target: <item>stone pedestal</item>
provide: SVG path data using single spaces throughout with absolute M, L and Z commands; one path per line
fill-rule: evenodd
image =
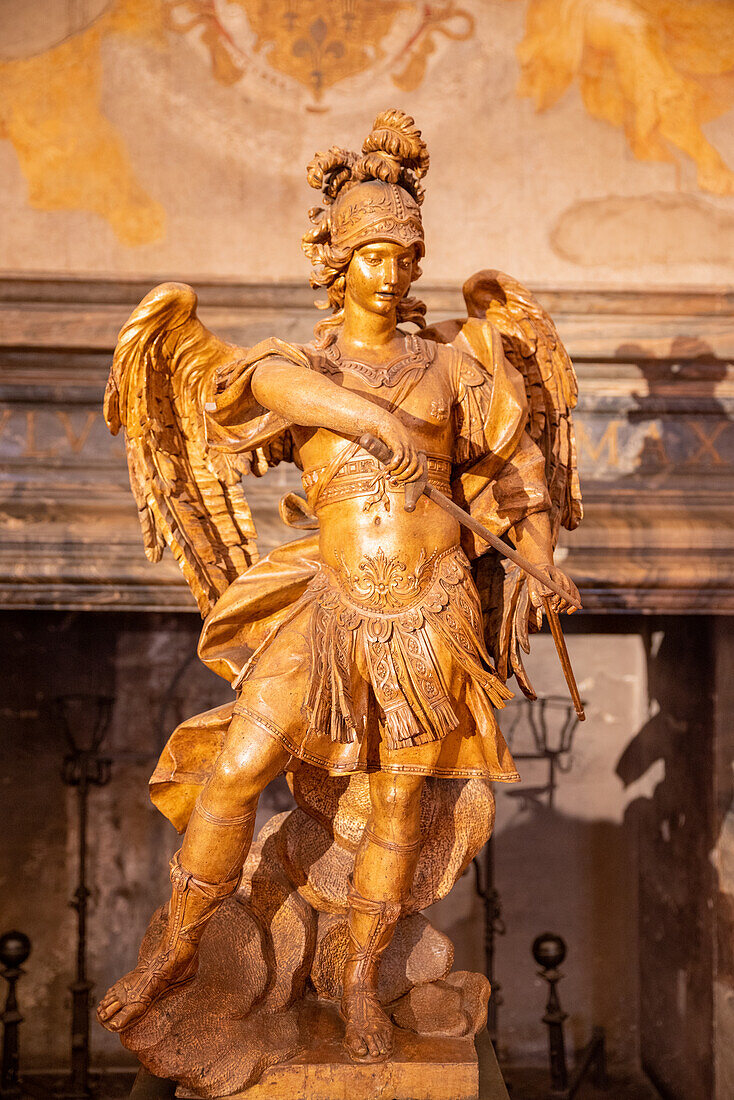
M 393 1055 L 386 1063 L 354 1063 L 344 1050 L 342 1043 L 343 1028 L 335 1007 L 321 1004 L 315 1009 L 309 1030 L 311 1042 L 301 1054 L 266 1071 L 258 1083 L 231 1096 L 226 1100 L 293 1100 L 298 1097 L 313 1100 L 480 1100 L 507 1100 L 507 1094 L 489 1041 L 484 1034 L 481 1038 L 482 1083 L 480 1089 L 480 1069 L 474 1037 L 451 1038 L 442 1036 L 426 1037 L 396 1027 Z M 180 1088 L 175 1095 L 182 1100 L 198 1100 L 195 1093 Z

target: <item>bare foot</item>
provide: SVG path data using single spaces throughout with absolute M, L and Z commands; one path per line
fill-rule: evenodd
M 97 1014 L 102 1025 L 109 1031 L 119 1032 L 137 1022 L 164 993 L 192 979 L 197 969 L 197 946 L 179 942 L 175 951 L 160 950 L 113 985 L 98 1005 Z
M 363 1061 L 385 1061 L 392 1051 L 393 1025 L 382 1008 L 376 994 L 370 991 L 358 990 L 344 993 L 341 1004 L 341 1013 L 346 1025 L 344 1043 L 348 1052 L 353 1059 Z

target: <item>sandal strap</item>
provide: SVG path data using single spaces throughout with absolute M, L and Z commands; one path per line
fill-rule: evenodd
M 147 992 L 160 971 L 160 964 L 140 974 L 136 982 L 131 983 L 124 979 L 122 983 L 127 995 L 125 1005 L 138 1004 L 148 1006 L 152 1004 L 159 994 Z M 193 978 L 197 970 L 197 959 L 192 959 L 188 967 L 175 981 L 167 986 L 167 991 L 184 984 Z M 161 963 L 168 955 L 167 951 L 161 958 Z
M 381 924 L 392 925 L 398 920 L 402 910 L 401 902 L 386 900 L 369 899 L 360 894 L 354 886 L 350 875 L 348 882 L 347 898 L 348 906 L 358 912 L 375 916 Z
M 241 879 L 241 871 L 234 877 L 224 882 L 214 883 L 203 879 L 186 870 L 180 863 L 181 849 L 175 853 L 170 862 L 170 878 L 172 886 L 177 893 L 183 893 L 189 889 L 196 893 L 203 899 L 214 901 L 221 901 L 235 893 Z
M 402 911 L 401 902 L 366 898 L 357 891 L 350 877 L 348 888 L 348 902 L 349 906 L 348 921 L 349 948 L 345 965 L 351 971 L 348 996 L 351 991 L 372 992 L 376 987 L 379 960 L 392 938 L 395 925 Z
M 172 858 L 170 876 L 173 889 L 169 913 L 168 936 L 168 951 L 175 950 L 176 943 L 180 940 L 191 942 L 198 941 L 197 932 L 224 900 L 234 894 L 240 882 L 241 872 L 235 877 L 222 883 L 214 883 L 201 879 L 181 866 L 179 850 Z

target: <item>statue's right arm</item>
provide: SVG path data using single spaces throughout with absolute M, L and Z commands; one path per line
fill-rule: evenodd
M 394 458 L 386 466 L 399 481 L 413 481 L 421 475 L 422 464 L 410 433 L 394 415 L 358 394 L 339 386 L 323 375 L 300 365 L 269 357 L 255 369 L 251 382 L 252 392 L 256 400 L 264 407 L 303 427 L 325 428 L 350 439 L 357 439 L 365 433 L 375 435 L 390 448 Z

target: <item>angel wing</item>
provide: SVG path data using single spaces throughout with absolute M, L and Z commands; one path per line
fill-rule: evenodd
M 578 399 L 578 383 L 573 365 L 551 318 L 533 295 L 516 280 L 500 271 L 484 270 L 472 275 L 464 285 L 463 292 L 469 317 L 486 319 L 500 331 L 506 358 L 522 373 L 528 399 L 528 432 L 543 452 L 546 465 L 546 480 L 552 504 L 551 517 L 554 547 L 557 541 L 560 525 L 571 531 L 578 525 L 583 515 L 572 414 Z
M 523 377 L 528 403 L 527 430 L 545 458 L 545 477 L 551 501 L 551 527 L 554 550 L 561 526 L 573 530 L 583 517 L 572 413 L 577 401 L 578 386 L 574 368 L 552 320 L 534 296 L 515 279 L 497 270 L 482 270 L 469 278 L 462 289 L 469 317 L 490 322 L 501 334 L 505 356 Z M 523 692 L 530 698 L 536 697 L 522 662 L 522 652 L 529 653 L 529 629 L 534 625 L 525 576 L 519 568 L 492 552 L 477 564 L 477 581 L 486 609 L 485 621 L 488 647 L 494 652 L 498 670 L 505 680 L 513 672 Z M 451 341 L 465 351 L 461 338 L 462 322 L 453 321 L 436 327 L 454 335 Z
M 214 454 L 207 449 L 202 409 L 204 394 L 218 368 L 244 358 L 247 350 L 222 341 L 210 332 L 196 317 L 197 296 L 190 286 L 178 283 L 163 283 L 152 290 L 135 309 L 119 335 L 104 399 L 104 417 L 113 435 L 124 428 L 131 487 L 137 503 L 146 555 L 151 562 L 160 560 L 164 546 L 169 545 L 196 600 L 203 618 L 236 576 L 257 560 L 255 525 L 240 483 L 242 474 L 251 470 L 251 456 Z

